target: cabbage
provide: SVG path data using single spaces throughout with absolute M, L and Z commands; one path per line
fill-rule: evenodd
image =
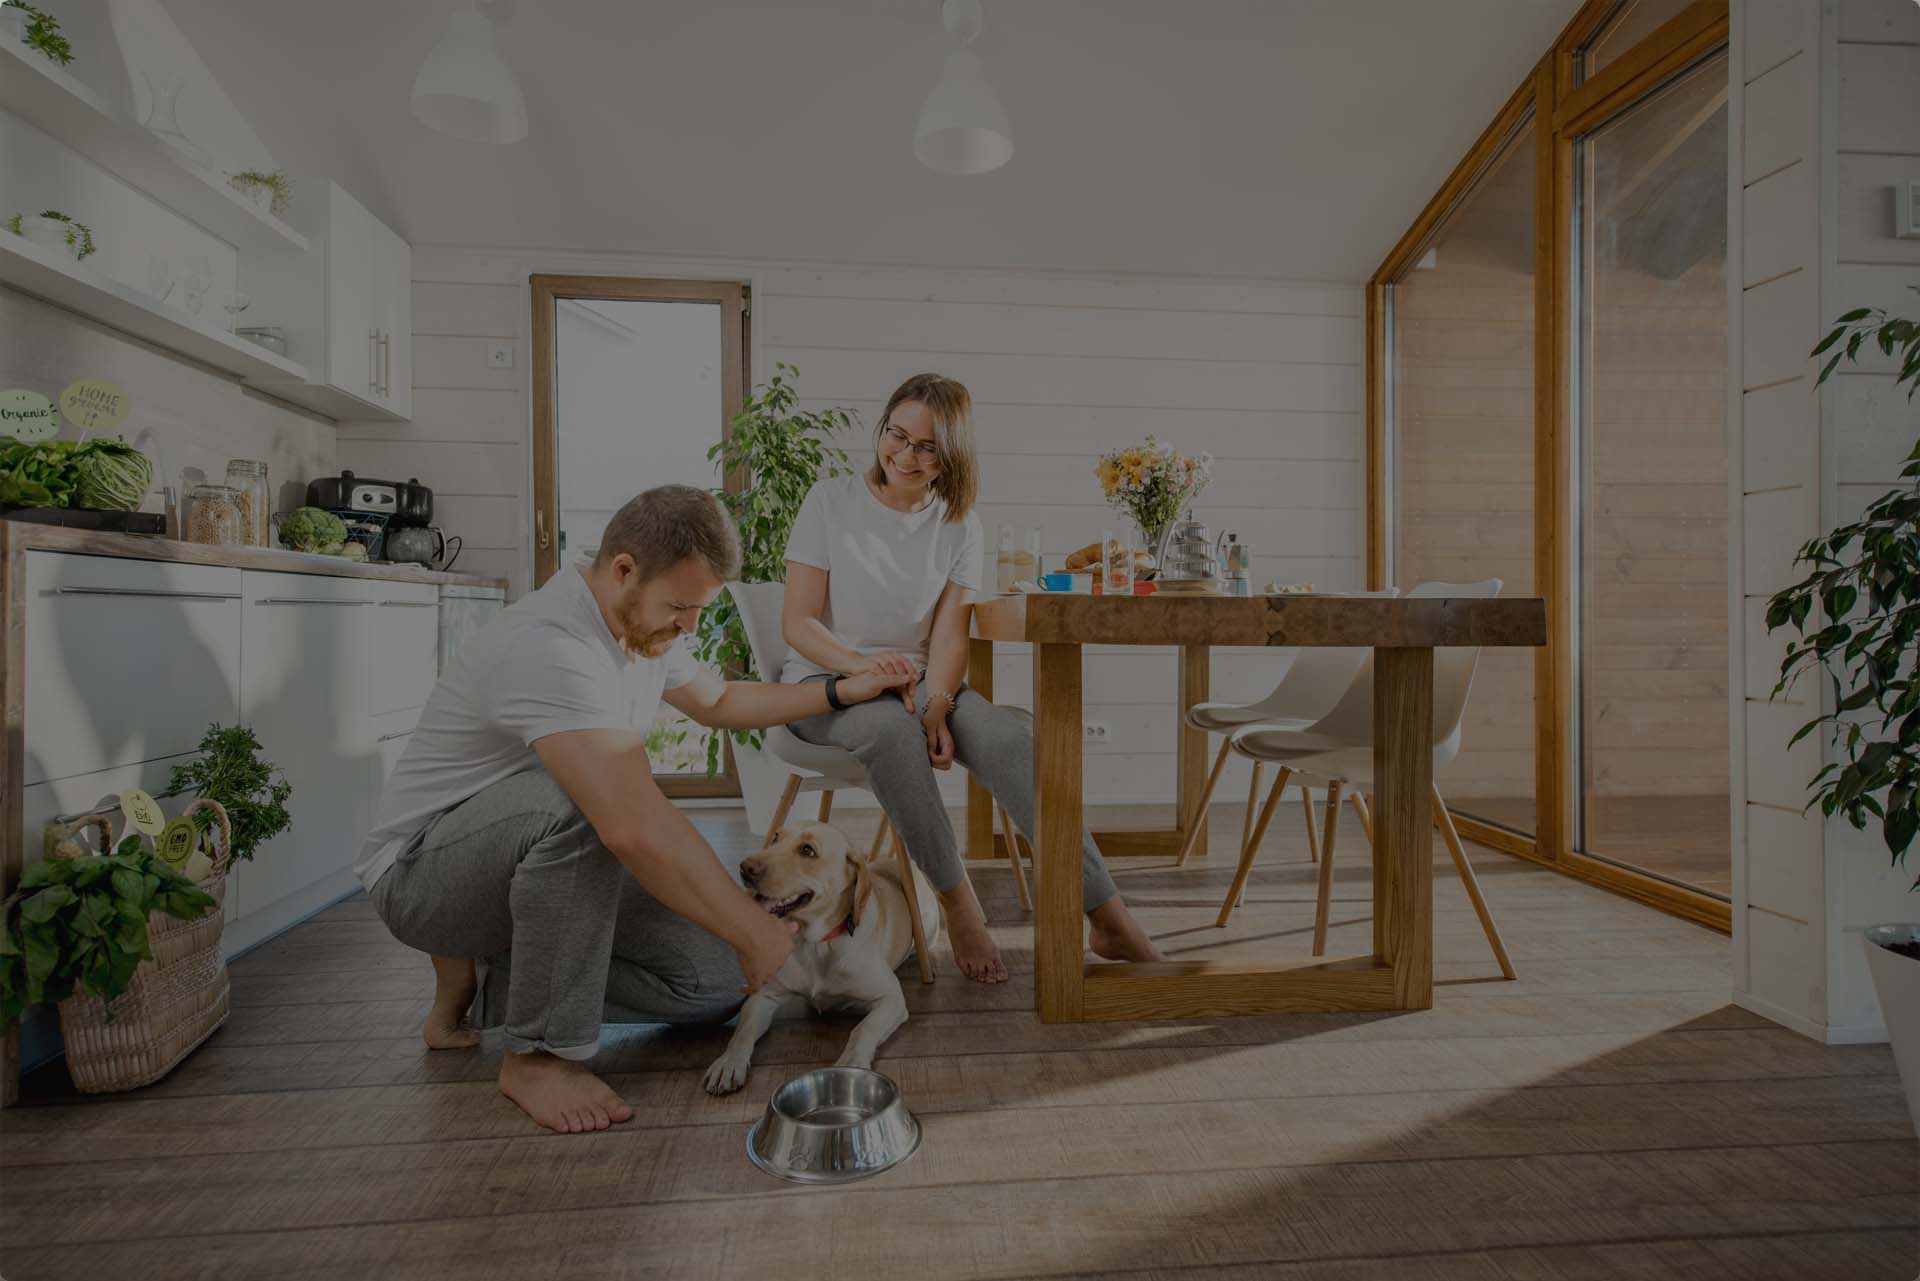
M 71 453 L 77 474 L 76 496 L 80 506 L 98 510 L 132 511 L 139 507 L 148 492 L 152 477 L 152 464 L 141 452 L 118 440 L 95 440 L 78 445 Z
M 337 554 L 341 545 L 346 541 L 347 529 L 343 521 L 336 515 L 321 508 L 306 506 L 297 509 L 285 517 L 279 529 L 279 540 L 284 547 L 295 551 L 328 554 Z

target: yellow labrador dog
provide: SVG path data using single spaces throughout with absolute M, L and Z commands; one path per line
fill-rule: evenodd
M 773 978 L 746 1001 L 727 1049 L 707 1070 L 704 1088 L 714 1095 L 731 1093 L 746 1084 L 754 1046 L 777 1016 L 849 1008 L 866 1009 L 837 1065 L 869 1068 L 879 1047 L 909 1016 L 896 969 L 912 951 L 913 941 L 905 894 L 895 865 L 874 866 L 833 826 L 813 824 L 776 834 L 770 846 L 740 862 L 741 879 L 767 912 L 802 925 L 794 952 Z M 930 948 L 941 933 L 938 898 L 924 875 L 914 867 L 913 879 Z

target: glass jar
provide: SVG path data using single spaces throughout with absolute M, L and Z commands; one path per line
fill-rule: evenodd
M 271 503 L 268 485 L 268 467 L 264 462 L 241 459 L 230 460 L 226 469 L 226 485 L 238 493 L 243 546 L 266 547 L 271 545 Z
M 996 559 L 996 593 L 1005 595 L 1013 591 L 1016 532 L 1013 526 L 1002 523 L 998 528 L 998 551 Z
M 185 527 L 185 542 L 225 546 L 248 546 L 242 516 L 241 491 L 229 486 L 204 483 L 193 487 L 188 496 L 189 505 Z

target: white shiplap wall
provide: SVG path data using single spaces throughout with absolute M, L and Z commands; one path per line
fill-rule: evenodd
M 927 368 L 961 379 L 972 390 L 983 477 L 981 515 L 991 549 L 998 522 L 1038 524 L 1049 557 L 1093 541 L 1117 516 L 1102 504 L 1091 467 L 1099 450 L 1155 434 L 1185 449 L 1216 454 L 1215 481 L 1198 510 L 1214 528 L 1235 528 L 1253 549 L 1255 583 L 1310 581 L 1327 588 L 1360 586 L 1363 552 L 1361 294 L 1358 284 L 1211 281 L 1047 273 L 720 262 L 415 246 L 415 420 L 407 425 L 340 424 L 340 463 L 367 474 L 417 476 L 435 488 L 443 526 L 470 539 L 461 567 L 509 574 L 517 593 L 529 583 L 528 274 L 542 272 L 745 280 L 753 289 L 751 376 L 759 382 L 779 360 L 796 366 L 806 406 L 845 405 L 869 426 L 894 385 Z M 1170 650 L 1094 650 L 1088 653 L 1087 717 L 1112 722 L 1111 740 L 1088 757 L 1091 800 L 1172 799 L 1174 658 Z M 1255 697 L 1270 689 L 1284 659 L 1258 652 L 1222 652 L 1214 662 L 1215 698 Z M 1031 675 L 1026 657 L 1006 652 L 995 676 L 1002 700 L 1023 703 Z M 516 343 L 514 369 L 488 369 L 485 357 L 491 339 Z
M 1734 712 L 1736 1000 L 1825 1041 L 1885 1039 L 1863 958 L 1859 929 L 1882 919 L 1912 919 L 1916 904 L 1904 893 L 1915 869 L 1890 873 L 1878 833 L 1800 814 L 1823 749 L 1810 737 L 1789 751 L 1784 745 L 1824 694 L 1813 680 L 1778 701 L 1768 700 L 1784 649 L 1784 633 L 1765 633 L 1766 597 L 1798 578 L 1791 561 L 1803 541 L 1856 515 L 1870 500 L 1897 483 L 1901 461 L 1920 433 L 1920 411 L 1893 389 L 1892 365 L 1874 353 L 1814 393 L 1817 364 L 1806 355 L 1839 312 L 1873 304 L 1910 317 L 1920 313 L 1920 241 L 1893 238 L 1891 185 L 1920 175 L 1920 9 L 1908 0 L 1744 0 L 1733 5 L 1735 147 L 1732 228 L 1742 270 L 1735 282 L 1729 419 L 1737 469 L 1731 485 L 1744 531 L 1736 577 L 1743 644 L 1733 647 L 1734 679 L 1746 696 Z

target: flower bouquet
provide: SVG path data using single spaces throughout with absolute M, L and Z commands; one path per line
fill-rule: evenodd
M 1140 529 L 1144 548 L 1157 559 L 1167 530 L 1205 488 L 1210 479 L 1213 456 L 1203 452 L 1196 457 L 1184 455 L 1150 435 L 1143 444 L 1110 451 L 1102 456 L 1095 470 L 1108 504 L 1128 515 Z

